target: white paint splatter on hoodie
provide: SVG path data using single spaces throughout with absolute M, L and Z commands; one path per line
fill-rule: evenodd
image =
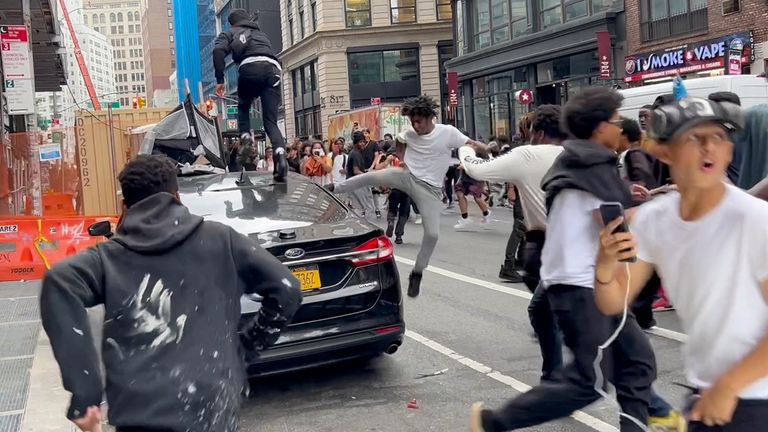
M 145 300 L 146 291 L 149 286 L 150 274 L 145 275 L 139 287 L 137 297 L 133 300 L 131 313 L 135 324 L 135 333 L 150 335 L 154 338 L 148 347 L 153 348 L 173 342 L 179 343 L 182 337 L 187 317 L 186 314 L 181 314 L 174 321 L 171 315 L 171 300 L 172 292 L 164 288 L 163 280 L 159 278 L 149 291 L 149 297 Z

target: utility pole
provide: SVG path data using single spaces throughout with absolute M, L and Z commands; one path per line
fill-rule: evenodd
M 39 155 L 39 139 L 36 109 L 34 113 L 25 115 L 26 130 L 30 148 L 30 179 L 31 183 L 30 188 L 32 203 L 32 214 L 38 216 L 42 215 L 42 202 L 41 177 Z M 35 95 L 34 61 L 32 37 L 33 37 L 31 13 L 30 0 L 21 0 L 22 6 L 23 24 L 26 26 L 29 37 L 29 55 L 30 69 L 32 72 L 32 94 Z

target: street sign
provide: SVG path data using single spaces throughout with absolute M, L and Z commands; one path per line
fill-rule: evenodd
M 519 103 L 523 105 L 528 105 L 532 103 L 533 101 L 533 96 L 532 92 L 528 89 L 524 89 L 517 92 L 516 97 Z
M 35 110 L 33 86 L 32 85 L 32 80 L 26 79 L 21 80 L 5 80 L 6 95 L 8 102 L 8 108 L 9 114 L 14 115 L 34 114 Z
M 0 26 L 0 53 L 3 65 L 3 75 L 8 101 L 8 113 L 14 115 L 35 114 L 35 102 L 32 79 L 33 75 L 30 56 L 28 32 L 26 26 L 20 25 Z
M 237 120 L 227 120 L 227 128 L 230 130 L 235 130 L 238 128 L 238 124 Z
M 57 160 L 62 159 L 61 149 L 60 144 L 53 144 L 49 145 L 45 145 L 39 146 L 39 158 L 41 162 L 45 162 Z
M 375 98 L 371 98 L 371 105 L 378 106 L 376 105 L 381 105 L 381 98 L 379 97 L 373 97 Z
M 26 26 L 19 25 L 17 26 L 0 26 L 0 51 L 2 51 L 3 70 L 5 79 L 32 79 L 28 34 Z

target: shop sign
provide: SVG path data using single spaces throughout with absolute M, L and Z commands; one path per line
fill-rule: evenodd
M 597 31 L 596 35 L 598 51 L 599 71 L 599 78 L 602 80 L 611 80 L 611 48 L 610 33 L 606 31 Z
M 516 97 L 519 103 L 523 105 L 528 105 L 532 103 L 533 101 L 533 93 L 528 89 L 524 89 L 522 90 L 521 90 L 516 93 Z
M 752 31 L 729 35 L 719 38 L 706 41 L 687 44 L 653 52 L 625 57 L 625 82 L 637 82 L 652 79 L 717 69 L 725 69 L 727 64 L 739 62 L 739 72 L 741 64 L 748 64 L 754 61 L 754 40 Z M 741 51 L 730 48 L 742 47 Z
M 458 72 L 447 72 L 447 84 L 449 96 L 449 106 L 454 107 L 458 106 L 459 99 L 458 92 Z
M 381 98 L 379 97 L 373 97 L 375 98 L 371 98 L 371 105 L 375 106 L 380 105 L 381 105 Z

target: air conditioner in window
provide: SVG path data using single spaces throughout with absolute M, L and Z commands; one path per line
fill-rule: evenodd
M 740 0 L 723 0 L 721 4 L 722 8 L 722 15 L 726 15 L 741 11 L 740 10 Z

